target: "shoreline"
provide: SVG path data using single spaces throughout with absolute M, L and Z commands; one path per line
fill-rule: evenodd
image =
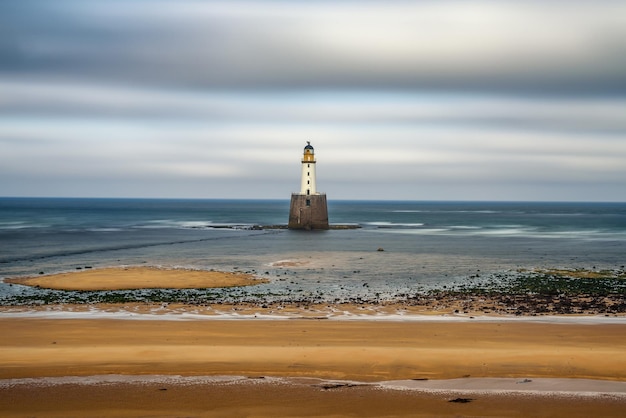
M 419 322 L 461 323 L 486 322 L 575 324 L 582 325 L 605 324 L 626 324 L 626 315 L 586 314 L 577 314 L 561 315 L 556 314 L 520 315 L 492 313 L 486 314 L 480 311 L 464 313 L 456 313 L 450 310 L 435 311 L 428 307 L 413 307 L 395 303 L 381 305 L 363 304 L 323 304 L 303 306 L 299 304 L 257 304 L 247 303 L 231 304 L 223 303 L 207 305 L 194 305 L 162 303 L 143 303 L 135 302 L 115 304 L 61 304 L 37 305 L 0 306 L 0 318 L 65 319 L 105 319 L 151 321 L 245 321 L 326 320 L 336 322 L 398 322 L 402 323 Z
M 498 283 L 494 282 L 484 285 L 434 290 L 423 293 L 406 294 L 402 297 L 387 300 L 376 294 L 374 299 L 360 296 L 331 300 L 318 296 L 272 294 L 271 290 L 252 290 L 235 297 L 226 290 L 236 288 L 253 288 L 258 285 L 271 284 L 272 280 L 252 271 L 224 271 L 138 266 L 122 266 L 105 268 L 77 267 L 76 271 L 1 279 L 10 286 L 28 286 L 39 289 L 33 294 L 5 296 L 0 308 L 27 306 L 84 305 L 154 304 L 171 305 L 187 305 L 187 310 L 200 310 L 221 305 L 260 309 L 267 313 L 289 309 L 332 311 L 334 307 L 345 308 L 363 307 L 367 311 L 389 312 L 425 315 L 475 316 L 513 316 L 524 317 L 574 315 L 617 317 L 626 317 L 626 271 L 546 270 L 519 274 L 525 275 L 517 279 L 510 277 L 508 282 Z M 306 264 L 291 260 L 278 260 L 271 265 L 275 268 L 305 268 Z
M 382 417 L 412 416 L 445 417 L 463 416 L 488 417 L 565 416 L 575 418 L 586 418 L 590 416 L 621 417 L 626 406 L 626 395 L 608 392 L 563 392 L 522 390 L 512 391 L 478 389 L 474 390 L 437 389 L 433 390 L 397 387 L 398 382 L 375 384 L 361 384 L 357 382 L 251 377 L 189 378 L 154 376 L 125 376 L 121 379 L 108 377 L 102 382 L 97 375 L 82 379 L 66 379 L 59 381 L 16 382 L 7 390 L 0 382 L 0 412 L 7 418 L 29 416 L 63 417 L 70 416 L 95 417 L 132 417 L 141 416 L 164 417 L 184 416 L 205 417 L 244 416 L 266 417 L 289 416 L 339 417 L 344 416 Z M 553 379 L 526 383 L 522 385 L 539 384 L 557 386 L 570 382 Z M 38 395 L 33 403 L 33 391 Z M 505 384 L 520 384 L 500 381 Z
M 490 377 L 474 378 L 430 379 L 363 381 L 318 378 L 314 377 L 251 376 L 229 375 L 162 375 L 105 374 L 99 375 L 15 378 L 0 379 L 0 390 L 19 386 L 38 387 L 67 385 L 96 386 L 100 385 L 131 384 L 137 385 L 146 384 L 197 385 L 263 383 L 273 384 L 304 385 L 325 390 L 359 387 L 367 387 L 388 390 L 431 393 L 492 394 L 524 394 L 528 395 L 547 394 L 556 396 L 585 397 L 594 397 L 600 395 L 607 395 L 626 400 L 626 381 L 617 381 L 571 378 L 496 378 Z

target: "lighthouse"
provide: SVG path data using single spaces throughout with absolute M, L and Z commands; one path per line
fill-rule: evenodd
M 302 160 L 300 193 L 292 193 L 291 199 L 288 229 L 295 229 L 312 230 L 317 229 L 329 229 L 327 204 L 326 195 L 322 193 L 317 192 L 316 183 L 316 163 L 314 149 L 308 140 L 307 144 L 304 148 Z

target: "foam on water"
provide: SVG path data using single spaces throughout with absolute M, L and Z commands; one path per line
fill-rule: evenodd
M 325 385 L 374 387 L 385 390 L 395 390 L 449 394 L 492 394 L 532 396 L 537 395 L 549 395 L 563 397 L 612 397 L 618 399 L 626 399 L 626 382 L 585 379 L 545 378 L 522 379 L 512 378 L 475 378 L 428 380 L 404 380 L 369 382 L 363 382 L 351 380 L 322 379 L 313 377 L 301 377 L 295 378 L 262 376 L 257 378 L 234 375 L 230 376 L 133 375 L 108 374 L 108 375 L 75 376 L 27 378 L 0 379 L 0 388 L 7 389 L 20 386 L 39 387 L 46 387 L 64 385 L 83 385 L 87 386 L 125 384 L 143 385 L 152 384 L 168 384 L 181 386 L 219 384 L 232 385 L 252 384 L 256 385 L 275 384 L 321 387 Z
M 482 315 L 473 316 L 462 314 L 423 315 L 417 314 L 377 312 L 374 308 L 366 313 L 358 313 L 342 310 L 316 313 L 295 311 L 287 313 L 268 313 L 261 309 L 255 312 L 253 308 L 248 309 L 246 313 L 231 311 L 221 311 L 217 308 L 211 312 L 196 312 L 189 310 L 182 312 L 161 312 L 159 308 L 154 308 L 149 312 L 143 313 L 121 309 L 114 311 L 100 309 L 93 306 L 86 310 L 59 310 L 55 309 L 45 310 L 6 310 L 1 313 L 3 318 L 34 318 L 57 319 L 108 319 L 157 321 L 254 320 L 277 321 L 302 319 L 307 320 L 397 322 L 469 322 L 497 323 L 506 322 L 570 324 L 581 325 L 614 324 L 626 325 L 626 316 L 604 316 L 600 315 L 588 316 L 543 315 L 535 316 L 512 316 L 500 315 L 496 316 Z
M 464 378 L 460 379 L 426 380 L 404 380 L 380 382 L 380 386 L 387 389 L 400 390 L 413 390 L 437 393 L 482 394 L 508 394 L 531 395 L 551 394 L 557 396 L 595 397 L 602 395 L 609 395 L 620 398 L 626 398 L 626 382 L 585 379 L 541 378 L 524 379 L 514 378 Z
M 397 223 L 385 221 L 374 221 L 372 222 L 367 222 L 366 225 L 370 225 L 380 227 L 398 227 L 396 226 L 405 227 L 419 227 L 425 225 L 422 223 Z

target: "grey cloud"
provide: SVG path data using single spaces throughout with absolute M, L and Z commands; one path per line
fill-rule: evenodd
M 300 153 L 305 140 L 312 140 L 318 152 L 318 183 L 332 198 L 626 200 L 626 118 L 626 6 L 614 1 L 580 2 L 505 1 L 501 2 L 425 1 L 419 2 L 161 1 L 7 0 L 0 5 L 0 195 L 36 195 L 212 197 L 287 197 L 298 185 Z
M 6 115 L 34 115 L 64 118 L 150 120 L 186 123 L 189 129 L 197 129 L 197 125 L 218 124 L 222 125 L 270 123 L 277 124 L 337 124 L 341 125 L 410 124 L 496 128 L 507 127 L 522 130 L 585 131 L 619 135 L 626 135 L 626 120 L 623 116 L 626 100 L 621 98 L 585 98 L 480 96 L 422 93 L 390 93 L 373 91 L 353 92 L 332 92 L 250 93 L 208 92 L 196 93 L 186 90 L 163 90 L 100 86 L 102 85 L 14 81 L 0 81 L 0 110 Z
M 626 7 L 612 1 L 553 3 L 520 1 L 498 2 L 390 2 L 385 4 L 353 2 L 323 3 L 315 6 L 299 2 L 150 2 L 85 2 L 56 1 L 36 3 L 46 11 L 35 15 L 16 6 L 12 14 L 17 23 L 11 25 L 3 45 L 2 66 L 6 72 L 75 79 L 199 88 L 284 88 L 457 89 L 529 91 L 626 93 Z

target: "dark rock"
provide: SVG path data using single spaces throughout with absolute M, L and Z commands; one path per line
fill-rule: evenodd
M 343 388 L 347 388 L 359 386 L 364 386 L 362 385 L 350 383 L 322 383 L 324 384 L 314 385 L 315 386 L 321 388 L 325 390 Z
M 456 398 L 448 401 L 448 402 L 457 403 L 468 403 L 473 401 L 475 399 L 469 398 Z

